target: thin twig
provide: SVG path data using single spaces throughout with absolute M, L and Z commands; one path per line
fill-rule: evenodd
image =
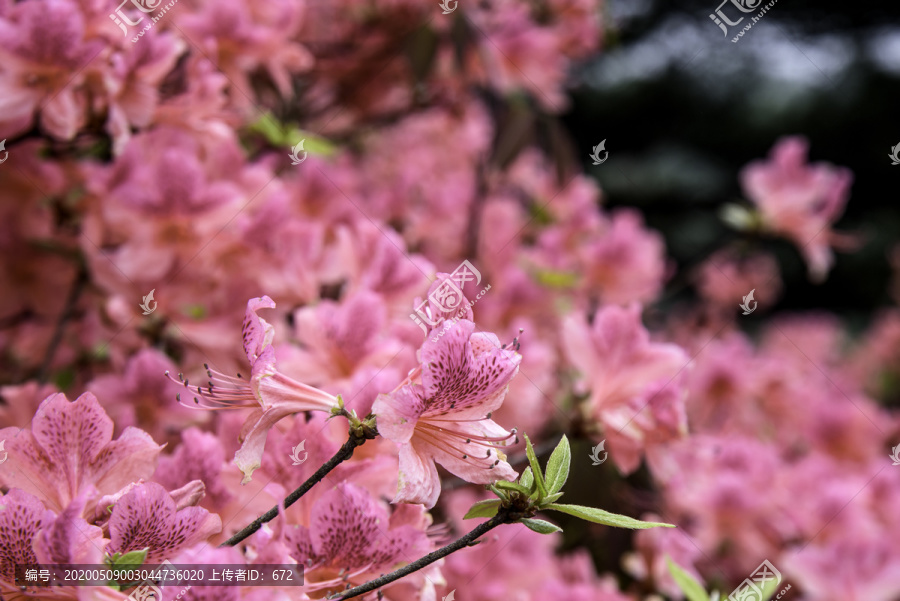
M 366 583 L 327 598 L 342 601 L 364 594 L 388 584 L 425 567 L 430 564 L 456 551 L 471 545 L 481 536 L 497 526 L 514 521 L 514 516 L 510 511 L 501 509 L 494 517 L 476 527 L 470 532 L 453 542 L 391 573 L 379 577 Z
M 41 383 L 45 383 L 57 349 L 61 341 L 65 326 L 72 316 L 82 291 L 89 281 L 87 268 L 84 261 L 79 261 L 77 274 L 73 282 L 61 313 L 59 317 L 36 378 Z
M 285 498 L 283 506 L 287 508 L 299 499 L 338 465 L 351 457 L 356 447 L 360 446 L 375 436 L 370 433 L 360 434 L 351 430 L 349 438 L 336 454 L 323 465 L 308 479 L 304 483 Z M 280 506 L 275 506 L 228 539 L 219 547 L 234 546 L 247 538 L 260 529 L 263 524 L 272 520 L 278 515 Z

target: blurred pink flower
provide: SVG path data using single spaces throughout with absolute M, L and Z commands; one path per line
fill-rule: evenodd
M 755 299 L 762 310 L 772 307 L 780 295 L 782 285 L 777 261 L 769 253 L 759 253 L 743 256 L 727 248 L 714 253 L 704 260 L 694 275 L 699 294 L 705 299 L 724 310 L 736 315 L 736 311 L 744 296 L 753 290 Z
M 640 212 L 624 209 L 615 212 L 602 232 L 592 237 L 579 250 L 579 257 L 584 269 L 584 278 L 582 284 L 588 294 L 598 293 L 603 303 L 625 304 L 632 302 L 648 303 L 654 300 L 660 292 L 666 275 L 666 262 L 664 241 L 659 233 L 645 228 Z
M 4 67 L 0 72 L 0 89 L 5 90 L 0 100 L 0 138 L 22 133 L 31 126 L 37 114 L 41 128 L 56 138 L 70 140 L 85 125 L 90 94 L 85 87 L 86 73 L 82 72 L 84 67 L 106 49 L 105 43 L 99 39 L 86 40 L 84 15 L 76 2 L 68 0 L 44 0 L 40 1 L 15 3 L 0 18 L 0 62 Z
M 113 423 L 92 393 L 85 393 L 70 403 L 63 393 L 50 396 L 41 404 L 29 430 L 10 428 L 0 430 L 0 440 L 5 440 L 9 461 L 0 472 L 0 483 L 6 486 L 19 488 L 40 498 L 53 510 L 62 511 L 69 503 L 90 486 L 96 487 L 101 494 L 115 493 L 138 478 L 149 478 L 155 468 L 157 457 L 161 449 L 147 433 L 132 427 L 126 428 L 117 440 L 112 440 Z
M 766 227 L 792 240 L 806 259 L 811 277 L 818 282 L 825 278 L 833 263 L 832 246 L 847 245 L 850 240 L 835 233 L 830 228 L 843 212 L 853 177 L 849 170 L 824 163 L 808 165 L 806 161 L 808 142 L 801 136 L 782 138 L 773 148 L 768 162 L 755 161 L 746 166 L 741 173 L 741 181 L 745 192 L 761 213 Z
M 677 374 L 689 364 L 689 358 L 683 349 L 673 344 L 651 342 L 649 333 L 641 323 L 641 306 L 635 303 L 627 307 L 607 306 L 597 312 L 592 326 L 587 324 L 582 315 L 572 315 L 566 318 L 563 325 L 563 344 L 568 361 L 581 373 L 576 390 L 590 393 L 584 411 L 607 428 L 616 428 L 619 435 L 632 418 L 637 418 L 641 409 L 634 405 L 636 399 L 645 398 L 644 407 L 653 400 L 656 394 L 648 394 L 654 385 L 657 392 L 671 385 L 676 393 L 660 398 L 650 411 L 668 425 L 664 429 L 674 428 L 674 432 L 683 431 L 683 417 L 675 417 L 683 412 L 683 401 L 677 391 L 681 389 L 680 381 L 673 382 Z M 654 429 L 648 422 L 642 427 Z M 634 438 L 638 434 L 634 432 L 627 436 Z
M 518 371 L 522 356 L 507 346 L 501 346 L 498 337 L 489 333 L 474 333 L 475 324 L 467 319 L 452 323 L 446 321 L 437 340 L 427 338 L 420 350 L 420 366 L 406 383 L 389 394 L 381 394 L 372 406 L 381 436 L 400 444 L 400 480 L 394 502 L 422 503 L 429 508 L 435 506 L 441 487 L 435 461 L 456 475 L 470 482 L 484 484 L 502 479 L 513 480 L 516 474 L 497 447 L 514 436 L 491 420 L 491 413 L 502 405 L 510 381 Z M 420 375 L 421 383 L 413 382 Z
M 280 420 L 294 413 L 309 411 L 319 411 L 330 412 L 338 403 L 337 398 L 323 391 L 285 376 L 276 369 L 273 345 L 274 327 L 258 316 L 257 311 L 264 308 L 275 308 L 275 302 L 267 296 L 248 300 L 243 327 L 243 346 L 251 365 L 251 375 L 249 381 L 229 376 L 207 368 L 210 382 L 207 387 L 196 386 L 196 392 L 190 388 L 187 380 L 181 379 L 182 385 L 194 395 L 195 406 L 206 409 L 221 410 L 255 408 L 246 420 L 241 433 L 242 445 L 235 455 L 234 461 L 244 474 L 243 485 L 250 481 L 253 471 L 260 466 L 268 431 Z
M 179 392 L 179 385 L 166 378 L 160 378 L 159 374 L 175 368 L 170 359 L 155 349 L 143 349 L 128 360 L 123 373 L 113 373 L 97 377 L 88 384 L 88 389 L 95 394 L 119 431 L 130 426 L 138 427 L 149 433 L 157 441 L 175 442 L 180 432 L 185 428 L 202 422 L 205 415 L 200 415 L 175 402 L 175 394 Z

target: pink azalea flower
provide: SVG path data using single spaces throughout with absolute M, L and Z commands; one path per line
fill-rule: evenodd
M 592 236 L 579 247 L 578 252 L 584 271 L 583 286 L 589 294 L 598 292 L 604 303 L 625 304 L 629 302 L 649 302 L 658 296 L 666 276 L 665 244 L 660 233 L 645 228 L 641 215 L 636 211 L 624 209 L 616 211 L 599 235 Z
M 251 365 L 251 375 L 249 381 L 229 376 L 207 368 L 210 381 L 207 387 L 190 388 L 188 380 L 181 380 L 187 390 L 196 394 L 193 399 L 196 406 L 208 409 L 233 409 L 254 408 L 246 420 L 241 433 L 242 445 L 235 455 L 234 461 L 244 475 L 242 485 L 250 482 L 253 471 L 260 467 L 267 433 L 278 421 L 294 413 L 309 411 L 329 411 L 339 403 L 337 398 L 323 391 L 291 379 L 276 370 L 273 343 L 274 327 L 256 314 L 259 309 L 276 307 L 274 301 L 267 296 L 248 300 L 243 329 L 243 346 Z
M 89 486 L 96 487 L 100 494 L 110 494 L 118 491 L 134 480 L 150 477 L 155 469 L 157 456 L 162 448 L 145 432 L 132 427 L 126 428 L 118 439 L 112 441 L 113 423 L 92 393 L 85 393 L 71 403 L 61 392 L 45 399 L 34 418 L 30 431 L 11 428 L 0 430 L 0 440 L 5 440 L 9 459 L 0 470 L 0 484 L 21 489 L 39 497 L 52 509 L 60 511 Z
M 564 346 L 568 359 L 583 375 L 578 387 L 582 391 L 590 391 L 588 410 L 595 419 L 623 427 L 619 409 L 647 391 L 650 386 L 661 381 L 664 386 L 690 362 L 684 350 L 677 345 L 651 342 L 649 334 L 641 322 L 641 307 L 637 303 L 624 308 L 613 305 L 598 310 L 591 327 L 580 317 L 572 316 L 563 323 Z M 663 408 L 656 408 L 653 412 L 659 412 Z
M 58 516 L 46 509 L 38 498 L 15 487 L 4 496 L 0 496 L 0 593 L 5 593 L 8 598 L 17 598 L 23 591 L 14 585 L 15 564 L 102 564 L 105 541 L 100 527 L 89 525 L 81 516 L 85 499 L 81 497 L 72 503 Z M 37 589 L 40 599 L 74 599 L 77 595 L 76 587 L 46 588 L 42 587 Z
M 81 70 L 99 54 L 105 53 L 102 40 L 86 40 L 86 26 L 84 17 L 76 2 L 56 0 L 45 2 L 15 3 L 0 19 L 0 46 L 4 68 L 0 73 L 0 86 L 4 91 L 0 104 L 0 137 L 20 133 L 32 125 L 35 115 L 39 112 L 39 124 L 48 134 L 61 139 L 72 139 L 86 121 L 89 93 L 85 85 L 88 76 Z
M 159 373 L 175 367 L 168 357 L 156 349 L 142 349 L 130 358 L 122 371 L 99 376 L 88 384 L 88 389 L 96 395 L 119 431 L 130 426 L 142 428 L 156 440 L 175 443 L 185 428 L 203 421 L 208 415 L 195 412 L 175 402 L 174 395 L 179 392 L 179 386 L 169 380 L 159 378 Z
M 412 378 L 389 394 L 380 395 L 373 406 L 381 436 L 400 444 L 400 480 L 394 502 L 421 503 L 433 508 L 440 493 L 440 481 L 435 463 L 439 463 L 452 473 L 470 482 L 482 484 L 517 478 L 516 473 L 497 449 L 515 436 L 490 419 L 492 412 L 501 406 L 511 380 L 518 371 L 522 356 L 507 345 L 501 346 L 497 337 L 489 333 L 474 333 L 475 324 L 467 319 L 452 323 L 446 322 L 436 341 L 430 336 L 420 349 L 420 366 L 411 375 L 422 382 L 413 382 Z
M 175 501 L 164 487 L 154 482 L 147 482 L 133 488 L 114 505 L 109 521 L 110 542 L 108 548 L 109 553 L 126 552 L 148 548 L 146 563 L 157 563 L 170 557 L 181 549 L 205 540 L 222 529 L 222 524 L 219 516 L 199 507 L 191 506 L 178 510 Z
M 842 214 L 848 198 L 852 175 L 849 170 L 822 163 L 811 165 L 806 164 L 808 144 L 803 137 L 788 137 L 779 141 L 772 150 L 768 162 L 756 161 L 745 167 L 741 174 L 742 185 L 750 200 L 759 208 L 766 226 L 790 239 L 796 244 L 807 261 L 811 277 L 817 280 L 823 279 L 834 262 L 830 247 L 838 244 L 846 244 L 849 240 L 840 238 L 829 228 Z
M 306 566 L 305 580 L 309 590 L 342 589 L 346 583 L 360 584 L 377 575 L 388 572 L 431 551 L 433 546 L 424 530 L 408 522 L 408 515 L 400 508 L 391 513 L 365 489 L 347 482 L 342 482 L 318 499 L 312 510 L 308 526 L 288 527 L 285 531 L 285 543 L 293 559 Z
M 37 559 L 31 543 L 42 528 L 52 523 L 55 515 L 45 508 L 39 499 L 29 493 L 14 488 L 5 495 L 0 497 L 0 590 L 8 594 L 18 591 L 14 585 L 16 564 L 36 564 Z

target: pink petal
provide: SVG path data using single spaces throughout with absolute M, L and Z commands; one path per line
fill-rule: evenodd
M 37 563 L 37 559 L 32 547 L 32 541 L 40 529 L 52 523 L 55 517 L 53 513 L 45 508 L 38 498 L 18 489 L 13 489 L 4 496 L 0 496 L 0 580 L 7 582 L 14 582 L 14 568 L 15 564 Z
M 52 506 L 61 510 L 87 486 L 94 485 L 102 495 L 114 493 L 136 479 L 149 478 L 155 467 L 155 461 L 161 449 L 147 434 L 134 428 L 127 428 L 117 440 L 111 441 L 113 424 L 92 393 L 86 393 L 70 403 L 63 394 L 50 395 L 41 405 L 33 421 L 31 431 L 19 431 L 10 428 L 0 431 L 0 435 L 6 439 L 12 467 L 0 470 L 0 482 L 10 487 L 17 487 L 43 498 Z
M 245 352 L 251 364 L 255 363 L 259 356 L 266 347 L 270 346 L 274 337 L 274 328 L 256 314 L 258 310 L 264 308 L 275 308 L 275 302 L 267 296 L 250 299 L 247 304 L 247 308 L 243 325 L 243 344 Z
M 369 564 L 368 547 L 378 545 L 388 527 L 389 516 L 385 508 L 380 505 L 362 488 L 343 481 L 319 499 L 313 509 L 311 518 L 310 537 L 317 556 L 323 557 L 334 566 L 349 567 L 360 567 Z
M 149 547 L 147 563 L 168 558 L 181 549 L 204 540 L 221 529 L 221 521 L 218 516 L 198 507 L 190 507 L 177 511 L 175 502 L 162 486 L 153 482 L 148 482 L 134 488 L 116 503 L 109 521 L 110 541 L 109 548 L 111 552 L 125 552 Z
M 373 404 L 372 411 L 377 417 L 377 426 L 380 434 L 387 439 L 397 443 L 407 443 L 413 434 L 417 420 L 425 410 L 424 389 L 419 385 L 406 385 L 393 394 L 380 394 Z
M 398 490 L 392 502 L 397 503 L 419 503 L 430 509 L 434 507 L 440 494 L 441 488 L 440 481 L 435 463 L 429 454 L 431 447 L 422 448 L 417 446 L 414 441 L 400 447 Z
M 250 482 L 253 471 L 261 467 L 261 461 L 268 432 L 278 421 L 295 411 L 279 407 L 265 410 L 260 409 L 254 410 L 248 418 L 242 430 L 243 443 L 235 455 L 233 463 L 238 466 L 243 475 L 241 484 L 246 484 Z
M 436 342 L 433 336 L 426 340 L 421 349 L 421 360 L 423 364 L 422 381 L 425 388 L 426 415 L 452 414 L 454 419 L 471 419 L 483 416 L 501 406 L 509 383 L 518 370 L 522 358 L 516 351 L 503 349 L 495 335 L 486 333 L 473 334 L 475 324 L 467 320 L 461 320 L 453 324 L 446 324 Z
M 101 563 L 103 559 L 103 549 L 106 543 L 101 528 L 90 524 L 81 517 L 85 504 L 83 495 L 70 504 L 54 521 L 50 526 L 42 529 L 34 543 L 34 550 L 39 563 L 68 564 L 88 564 Z

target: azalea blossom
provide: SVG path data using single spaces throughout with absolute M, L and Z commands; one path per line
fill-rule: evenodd
M 115 503 L 109 521 L 110 542 L 106 550 L 111 553 L 119 552 L 123 553 L 148 548 L 147 563 L 164 560 L 180 550 L 198 542 L 202 542 L 221 530 L 222 524 L 220 517 L 200 507 L 189 506 L 179 509 L 175 499 L 161 485 L 154 482 L 147 482 L 136 486 Z
M 818 282 L 825 278 L 834 261 L 831 246 L 852 246 L 853 238 L 832 231 L 831 226 L 842 214 L 849 196 L 849 190 L 853 177 L 848 169 L 822 163 L 806 164 L 808 144 L 804 138 L 796 136 L 782 139 L 773 148 L 768 162 L 755 161 L 745 167 L 741 174 L 742 185 L 749 198 L 759 208 L 766 227 L 790 239 L 800 250 L 808 264 L 811 277 Z
M 179 376 L 184 386 L 195 395 L 193 399 L 195 406 L 207 409 L 254 409 L 244 423 L 241 433 L 242 447 L 236 452 L 234 462 L 244 475 L 242 485 L 250 482 L 253 471 L 260 467 L 267 433 L 278 421 L 291 414 L 308 411 L 329 411 L 338 405 L 338 399 L 330 394 L 287 377 L 277 370 L 273 346 L 274 327 L 256 314 L 259 309 L 276 307 L 274 301 L 267 296 L 249 299 L 243 327 L 243 346 L 251 365 L 251 374 L 249 381 L 239 377 L 228 376 L 205 366 L 210 380 L 207 387 L 189 387 L 189 381 Z
M 420 367 L 416 368 L 405 383 L 389 394 L 380 395 L 373 405 L 380 435 L 401 445 L 398 491 L 393 502 L 421 503 L 433 508 L 440 493 L 440 482 L 435 463 L 439 463 L 452 473 L 470 482 L 486 484 L 499 480 L 512 480 L 518 476 L 496 447 L 519 442 L 514 430 L 509 432 L 491 420 L 491 413 L 501 406 L 512 378 L 518 371 L 522 356 L 510 345 L 501 345 L 497 337 L 490 333 L 474 333 L 475 323 L 463 319 L 454 323 L 445 322 L 440 336 L 427 338 L 419 352 Z
M 347 482 L 341 482 L 317 500 L 310 513 L 309 526 L 288 526 L 284 532 L 285 544 L 292 558 L 305 566 L 305 581 L 310 591 L 337 592 L 348 583 L 361 584 L 433 550 L 433 544 L 426 532 L 427 520 L 423 514 L 415 512 L 416 507 L 401 506 L 391 513 L 366 488 Z M 418 574 L 417 578 L 422 585 L 423 575 Z M 408 581 L 393 586 L 410 585 Z
M 90 487 L 95 487 L 100 494 L 115 493 L 137 479 L 150 477 L 155 469 L 157 457 L 163 447 L 156 444 L 148 434 L 134 427 L 127 427 L 116 440 L 112 440 L 113 423 L 92 393 L 85 393 L 70 403 L 63 393 L 56 393 L 44 400 L 34 417 L 31 429 L 6 428 L 0 430 L 0 440 L 4 440 L 9 460 L 0 471 L 0 485 L 19 488 L 38 497 L 53 511 L 62 511 L 74 499 Z

